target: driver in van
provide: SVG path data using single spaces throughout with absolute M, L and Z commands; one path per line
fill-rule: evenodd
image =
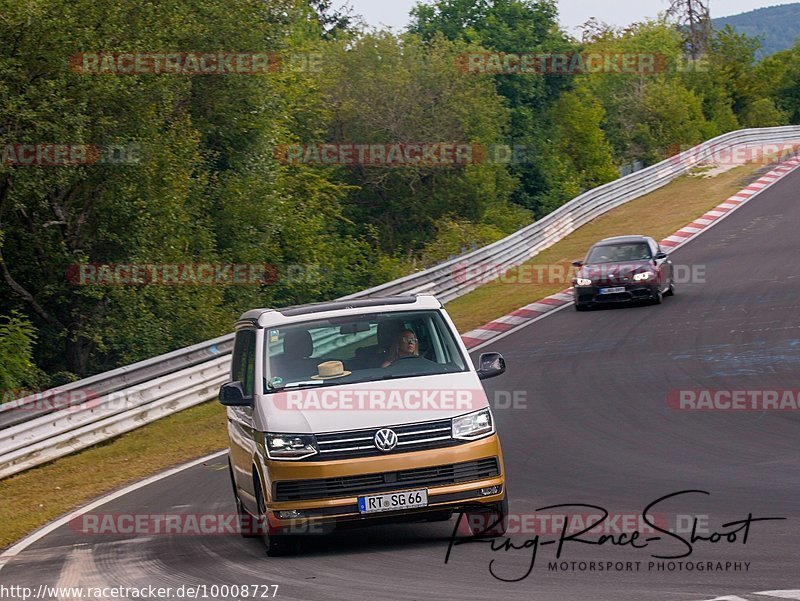
M 383 362 L 381 367 L 385 368 L 389 366 L 394 362 L 399 359 L 412 356 L 419 357 L 418 340 L 415 333 L 410 330 L 402 330 L 389 350 L 389 358 Z

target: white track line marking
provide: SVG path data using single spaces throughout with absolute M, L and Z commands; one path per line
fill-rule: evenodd
M 31 545 L 65 524 L 89 511 L 125 495 L 183 471 L 227 454 L 227 449 L 192 461 L 130 485 L 120 490 L 102 497 L 64 516 L 34 532 L 12 546 L 0 555 L 0 571 L 5 566 L 7 562 Z
M 800 590 L 773 590 L 771 591 L 767 591 L 755 592 L 754 594 L 758 595 L 771 596 L 786 599 L 800 599 Z

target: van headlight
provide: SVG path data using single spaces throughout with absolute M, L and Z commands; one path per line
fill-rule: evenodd
M 452 423 L 452 436 L 455 439 L 468 440 L 473 440 L 484 437 L 494 432 L 494 427 L 492 415 L 488 407 L 487 408 L 459 417 L 453 418 Z
M 634 281 L 643 281 L 648 280 L 655 275 L 650 271 L 646 271 L 644 272 L 638 273 L 633 276 Z
M 289 460 L 295 460 L 302 459 L 317 454 L 318 452 L 315 436 L 304 434 L 266 434 L 265 439 L 267 454 L 270 459 Z
M 592 284 L 592 280 L 587 278 L 581 278 L 579 277 L 575 279 L 575 284 L 579 286 L 591 286 Z

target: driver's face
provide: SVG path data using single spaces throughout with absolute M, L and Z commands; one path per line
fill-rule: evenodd
M 399 347 L 400 351 L 404 353 L 413 354 L 417 347 L 418 342 L 415 333 L 408 331 L 406 331 L 401 334 Z

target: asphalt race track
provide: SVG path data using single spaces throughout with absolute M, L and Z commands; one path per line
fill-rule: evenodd
M 678 284 L 677 295 L 658 306 L 617 308 L 578 313 L 568 307 L 481 349 L 503 352 L 509 366 L 506 375 L 487 382 L 488 391 L 517 391 L 518 406 L 494 410 L 504 449 L 512 514 L 530 514 L 547 505 L 584 503 L 603 507 L 612 514 L 639 515 L 650 502 L 669 494 L 690 489 L 706 491 L 673 497 L 651 510 L 671 528 L 679 525 L 678 516 L 702 516 L 706 534 L 731 531 L 721 525 L 753 517 L 783 517 L 787 520 L 751 523 L 747 541 L 696 542 L 691 556 L 671 561 L 721 565 L 722 571 L 673 569 L 652 555 L 681 555 L 687 546 L 667 535 L 643 548 L 565 542 L 558 565 L 567 561 L 566 570 L 549 570 L 557 545 L 540 546 L 532 573 L 518 582 L 502 582 L 489 572 L 511 581 L 524 576 L 531 562 L 532 548 L 493 552 L 487 543 L 454 546 L 448 565 L 444 561 L 454 522 L 385 526 L 307 538 L 302 555 L 288 558 L 266 558 L 260 541 L 231 536 L 137 536 L 80 534 L 65 525 L 33 544 L 0 570 L 0 584 L 82 586 L 279 585 L 277 599 L 460 600 L 476 599 L 575 600 L 701 600 L 734 594 L 746 599 L 770 599 L 756 591 L 800 588 L 800 413 L 796 411 L 677 411 L 666 404 L 668 392 L 679 389 L 800 389 L 800 169 L 787 176 L 694 241 L 672 253 L 674 264 L 701 266 L 706 280 Z M 224 456 L 120 497 L 97 510 L 106 513 L 231 513 L 233 507 Z M 639 570 L 589 571 L 587 562 L 638 562 Z M 518 532 L 511 539 L 520 547 L 535 534 Z

